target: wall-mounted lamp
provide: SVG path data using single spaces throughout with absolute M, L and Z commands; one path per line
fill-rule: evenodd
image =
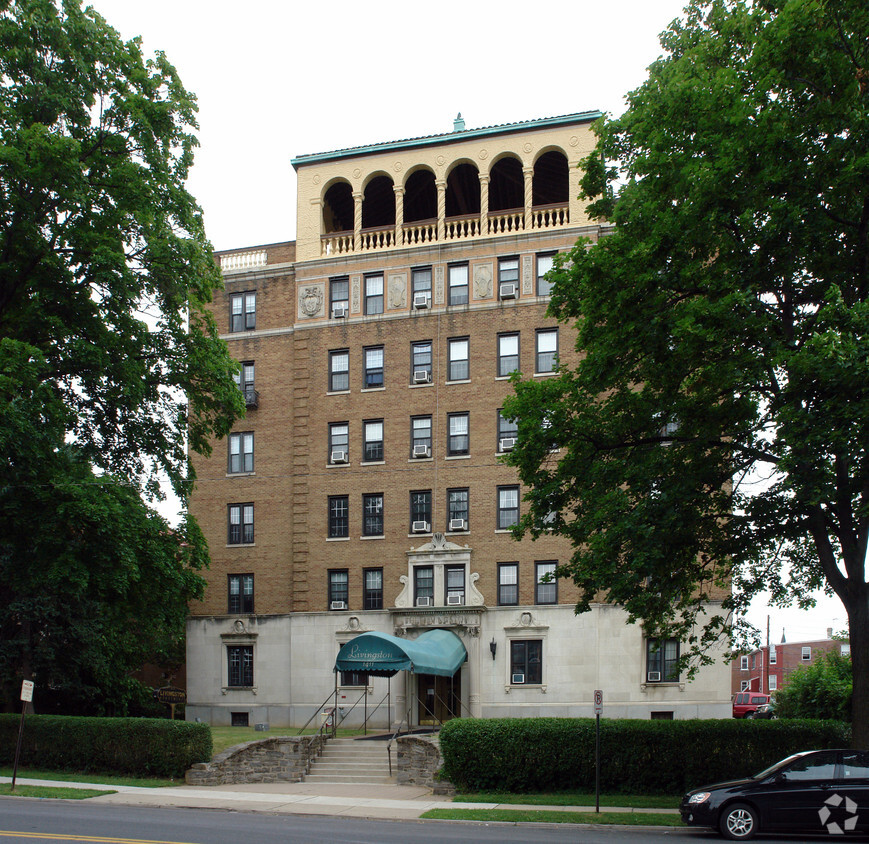
M 497 648 L 497 644 L 493 638 L 491 642 L 490 643 L 490 649 L 492 656 L 493 660 L 495 660 L 496 652 Z

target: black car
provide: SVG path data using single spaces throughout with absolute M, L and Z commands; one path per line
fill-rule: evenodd
M 753 777 L 721 783 L 690 791 L 683 798 L 680 805 L 682 820 L 689 825 L 712 827 L 731 840 L 749 840 L 758 832 L 789 831 L 837 835 L 849 832 L 869 833 L 869 751 L 853 750 L 816 750 L 798 753 L 784 759 Z

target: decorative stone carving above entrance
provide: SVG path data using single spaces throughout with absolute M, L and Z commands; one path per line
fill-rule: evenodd
M 463 599 L 460 604 L 449 603 L 450 611 L 459 606 L 481 607 L 485 605 L 485 598 L 476 586 L 479 579 L 479 573 L 471 571 L 471 562 L 472 550 L 468 545 L 460 546 L 446 539 L 443 533 L 435 532 L 429 542 L 408 551 L 408 567 L 407 574 L 400 577 L 403 588 L 396 600 L 395 606 L 399 609 L 409 608 L 418 609 L 423 605 L 415 605 L 414 572 L 418 567 L 432 568 L 433 594 L 430 604 L 425 604 L 425 609 L 447 606 L 445 579 L 445 570 L 449 567 L 462 567 L 464 571 L 464 590 Z

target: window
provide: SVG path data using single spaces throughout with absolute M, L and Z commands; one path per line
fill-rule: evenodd
M 329 502 L 329 508 L 328 515 L 329 519 L 328 534 L 329 538 L 344 538 L 349 536 L 349 499 L 347 495 L 341 496 L 330 496 L 328 500 Z
M 329 463 L 346 463 L 349 459 L 349 426 L 347 422 L 340 422 L 338 423 L 330 423 L 329 428 Z
M 254 613 L 254 574 L 229 574 L 228 579 L 228 613 L 233 614 Z
M 245 398 L 245 402 L 248 407 L 256 407 L 257 403 L 257 396 L 255 388 L 255 366 L 253 361 L 241 362 L 239 373 L 232 375 L 235 381 Z
M 383 608 L 383 572 L 382 568 L 367 568 L 363 570 L 363 608 L 366 610 L 378 610 Z
M 537 331 L 536 336 L 536 344 L 537 342 L 535 369 L 536 373 L 546 373 L 553 372 L 556 366 L 557 356 L 558 334 L 557 329 L 542 329 Z
M 363 687 L 368 685 L 368 680 L 369 676 L 367 672 L 359 671 L 340 671 L 340 685 L 343 687 Z
M 849 643 L 847 644 L 840 644 L 840 654 L 843 656 L 851 656 L 851 648 Z
M 465 488 L 447 490 L 447 522 L 449 531 L 462 530 L 468 530 L 469 524 L 469 490 Z
M 237 332 L 256 329 L 256 292 L 246 292 L 229 295 L 231 312 L 230 323 L 230 332 Z
M 372 420 L 363 423 L 363 439 L 364 457 L 364 462 L 382 461 L 384 457 L 383 428 L 383 420 Z
M 458 605 L 464 605 L 465 601 L 465 567 L 462 565 L 447 565 L 444 570 L 445 576 L 446 606 Z
M 411 378 L 411 383 L 429 383 L 432 379 L 432 345 L 431 341 L 420 341 L 412 343 Z
M 519 258 L 515 256 L 513 257 L 499 259 L 498 268 L 499 298 L 517 298 L 519 289 Z
M 252 544 L 254 540 L 254 506 L 252 502 L 243 504 L 229 504 L 228 509 L 228 544 L 232 545 L 245 544 Z
M 801 649 L 801 657 L 802 661 L 811 661 L 811 646 L 803 646 Z
M 349 276 L 341 276 L 330 279 L 329 285 L 330 295 L 330 313 L 334 316 L 336 311 L 345 315 L 349 313 Z
M 383 494 L 363 494 L 363 536 L 381 536 L 384 532 L 383 503 Z
M 382 346 L 378 346 L 365 349 L 365 359 L 364 388 L 368 389 L 384 387 L 384 350 Z
M 817 753 L 795 760 L 784 772 L 788 781 L 805 781 L 830 780 L 834 777 L 838 755 L 836 751 L 829 751 L 822 753 Z
M 453 305 L 468 304 L 469 298 L 469 271 L 468 264 L 458 264 L 448 266 L 448 304 Z
M 842 758 L 844 779 L 869 779 L 869 754 L 863 751 L 845 750 Z
M 330 610 L 347 609 L 349 595 L 348 582 L 349 578 L 347 569 L 340 570 L 330 570 L 328 573 L 328 598 Z
M 383 274 L 365 276 L 365 294 L 364 311 L 366 315 L 373 315 L 382 314 L 384 310 L 383 281 Z
M 498 363 L 497 374 L 499 377 L 508 376 L 513 372 L 519 370 L 519 335 L 516 333 L 498 335 Z
M 518 563 L 501 563 L 498 567 L 498 604 L 503 606 L 518 605 Z
M 747 655 L 740 656 L 740 670 L 749 670 L 749 659 Z
M 431 529 L 431 490 L 413 491 L 410 494 L 410 510 L 411 532 L 429 532 Z
M 555 572 L 557 563 L 554 561 L 535 562 L 536 579 L 535 586 L 535 604 L 553 604 L 557 603 L 557 582 L 555 579 Z
M 415 605 L 432 605 L 434 601 L 434 574 L 433 567 L 429 566 L 418 566 L 414 568 L 414 601 Z
M 227 646 L 228 664 L 228 687 L 253 687 L 253 645 L 244 645 L 242 646 Z
M 774 646 L 771 646 L 769 654 L 769 664 L 772 665 L 777 663 L 777 654 Z
M 542 640 L 510 640 L 510 678 L 511 684 L 542 684 Z
M 254 435 L 251 431 L 243 433 L 234 433 L 229 435 L 229 460 L 228 473 L 233 474 L 254 472 Z
M 519 520 L 519 486 L 503 486 L 498 488 L 498 496 L 497 529 L 507 529 L 517 524 Z
M 510 450 L 513 446 L 518 435 L 518 426 L 516 421 L 505 417 L 500 409 L 498 410 L 497 431 L 498 440 L 497 447 L 498 452 L 504 452 Z
M 425 307 L 429 307 L 431 303 L 432 277 L 432 271 L 431 267 L 424 267 L 420 268 L 415 268 L 411 270 L 412 303 L 414 307 L 422 307 L 422 302 L 425 301 Z
M 551 282 L 545 278 L 546 273 L 553 268 L 554 253 L 537 254 L 537 295 L 542 296 L 551 294 Z
M 469 376 L 469 340 L 465 338 L 451 339 L 448 342 L 448 381 L 468 380 Z
M 744 680 L 740 681 L 740 691 L 744 692 L 748 690 L 750 683 L 751 682 L 747 680 Z
M 777 676 L 772 674 L 768 678 L 768 692 L 777 691 Z
M 679 640 L 672 639 L 647 639 L 647 682 L 676 682 L 679 678 Z
M 329 390 L 333 392 L 345 391 L 349 391 L 349 352 L 346 350 L 338 350 L 329 352 L 330 367 Z
M 456 413 L 454 414 L 448 414 L 448 444 L 447 451 L 448 455 L 463 455 L 469 453 L 469 413 Z
M 411 422 L 411 457 L 431 456 L 432 434 L 432 419 L 430 415 L 422 416 L 412 417 Z

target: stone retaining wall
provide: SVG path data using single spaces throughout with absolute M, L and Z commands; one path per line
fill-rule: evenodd
M 194 764 L 186 773 L 185 780 L 188 785 L 206 786 L 243 783 L 288 782 L 301 782 L 309 771 L 312 759 L 319 755 L 326 740 L 321 736 L 304 736 L 300 737 L 277 737 L 260 740 L 234 746 L 216 755 L 211 762 Z
M 456 790 L 450 782 L 435 778 L 441 767 L 442 761 L 437 736 L 419 736 L 409 735 L 397 737 L 395 745 L 397 758 L 397 784 L 402 785 L 418 785 L 431 788 L 435 794 L 451 794 Z

